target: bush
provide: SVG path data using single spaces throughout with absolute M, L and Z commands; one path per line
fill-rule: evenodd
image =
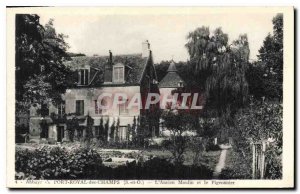
M 250 179 L 252 178 L 243 172 L 245 171 L 242 171 L 230 168 L 224 168 L 221 172 L 219 176 L 219 179 Z
M 226 160 L 226 166 L 221 172 L 219 176 L 220 179 L 252 179 L 251 168 L 252 170 L 251 164 L 252 166 L 252 161 L 251 154 L 247 152 L 245 153 L 238 151 L 231 149 L 233 150 L 228 150 Z
M 16 150 L 16 172 L 18 173 L 23 172 L 25 177 L 30 177 L 36 179 L 78 179 L 93 178 L 95 170 L 99 170 L 102 165 L 102 160 L 100 156 L 97 152 L 93 150 L 89 150 L 82 148 L 77 149 L 70 152 L 64 148 L 56 147 L 45 146 L 40 148 L 32 150 Z M 18 179 L 18 177 L 15 178 Z
M 281 179 L 282 177 L 282 152 L 281 148 L 277 148 L 279 147 L 273 144 L 270 144 L 266 152 L 266 165 L 265 178 L 268 179 Z
M 162 159 L 156 157 L 146 161 L 139 159 L 138 155 L 131 155 L 131 157 L 137 157 L 139 162 L 131 162 L 123 166 L 119 166 L 115 168 L 103 166 L 102 159 L 98 153 L 93 150 L 90 150 L 82 148 L 73 149 L 69 151 L 61 147 L 45 146 L 41 148 L 30 150 L 22 150 L 20 149 L 16 150 L 16 179 L 46 179 L 50 180 L 57 179 L 118 179 L 165 179 L 208 179 L 212 178 L 212 170 L 203 165 L 197 166 L 193 166 L 175 165 L 166 159 Z
M 212 143 L 208 143 L 206 146 L 206 151 L 216 151 L 220 150 L 220 149 L 219 145 L 216 145 Z

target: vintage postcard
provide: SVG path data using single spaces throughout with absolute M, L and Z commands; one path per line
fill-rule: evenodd
M 7 187 L 12 188 L 294 188 L 294 45 L 294 7 L 120 7 L 8 7 L 7 15 Z

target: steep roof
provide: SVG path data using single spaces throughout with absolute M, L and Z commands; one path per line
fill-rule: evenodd
M 65 62 L 65 64 L 75 70 L 77 69 L 89 67 L 94 70 L 94 73 L 90 75 L 90 82 L 91 80 L 90 86 L 103 86 L 104 76 L 105 64 L 107 64 L 109 60 L 109 56 L 81 56 L 77 57 L 72 57 L 72 60 Z M 142 54 L 132 54 L 130 55 L 119 55 L 113 56 L 113 64 L 121 63 L 125 65 L 125 83 L 122 85 L 129 85 L 139 84 L 143 74 L 144 69 L 145 69 L 147 64 L 148 58 L 142 56 Z M 123 84 L 119 84 L 117 85 L 121 85 Z
M 168 68 L 167 72 L 177 72 L 176 66 L 174 61 L 172 60 Z
M 185 84 L 184 80 L 178 75 L 176 67 L 175 62 L 172 60 L 167 71 L 167 73 L 165 77 L 161 80 L 159 84 L 159 88 L 178 88 L 178 83 L 181 82 L 184 84 Z

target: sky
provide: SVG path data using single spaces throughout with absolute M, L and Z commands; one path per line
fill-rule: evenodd
M 143 41 L 148 40 L 154 57 L 154 62 L 158 63 L 163 60 L 170 60 L 173 58 L 175 62 L 182 61 L 187 61 L 189 56 L 185 47 L 186 39 L 187 34 L 198 27 L 205 26 L 209 27 L 211 32 L 218 27 L 221 27 L 224 32 L 228 34 L 230 42 L 238 38 L 240 34 L 247 33 L 250 49 L 250 60 L 256 60 L 259 48 L 262 46 L 264 40 L 268 33 L 272 33 L 272 18 L 276 15 L 272 13 L 229 13 L 227 14 L 223 13 L 187 14 L 171 15 L 173 14 L 159 15 L 152 14 L 138 15 L 94 15 L 78 15 L 74 14 L 70 15 L 58 14 L 40 13 L 40 23 L 44 25 L 50 18 L 54 19 L 54 26 L 57 33 L 62 33 L 69 36 L 66 40 L 70 47 L 69 52 L 83 53 L 89 56 L 96 55 L 108 55 L 108 51 L 111 50 L 113 55 L 141 53 Z

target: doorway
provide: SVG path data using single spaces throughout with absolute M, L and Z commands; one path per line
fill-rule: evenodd
M 58 126 L 57 131 L 57 142 L 62 142 L 62 140 L 64 137 L 64 126 Z

